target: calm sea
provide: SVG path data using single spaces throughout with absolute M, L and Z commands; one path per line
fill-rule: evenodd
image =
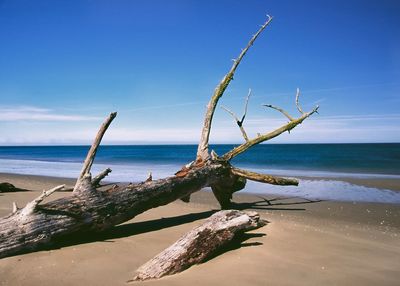
M 301 181 L 300 187 L 277 187 L 250 183 L 246 190 L 255 192 L 272 193 L 329 199 L 394 202 L 400 203 L 400 198 L 396 192 L 358 186 L 335 180 L 322 181 L 318 178 L 338 178 L 343 177 L 366 178 L 389 178 L 400 179 L 400 143 L 391 144 L 265 144 L 256 146 L 246 153 L 239 156 L 232 163 L 237 166 L 271 174 L 283 174 L 289 176 L 307 176 L 315 179 Z M 98 172 L 107 167 L 111 167 L 113 171 L 108 180 L 113 181 L 137 181 L 145 179 L 149 171 L 153 172 L 153 177 L 160 178 L 171 175 L 183 165 L 193 160 L 196 152 L 197 145 L 130 145 L 128 146 L 101 146 L 96 157 L 93 173 Z M 0 146 L 0 172 L 68 177 L 77 177 L 89 146 Z M 235 145 L 215 145 L 211 147 L 220 155 L 231 149 Z

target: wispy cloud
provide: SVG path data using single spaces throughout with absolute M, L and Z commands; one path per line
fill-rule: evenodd
M 32 106 L 0 107 L 0 121 L 47 121 L 86 121 L 97 120 L 101 119 L 100 117 L 90 116 L 71 114 L 60 114 L 53 110 Z

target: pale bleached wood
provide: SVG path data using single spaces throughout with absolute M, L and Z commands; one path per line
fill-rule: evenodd
M 266 107 L 274 109 L 280 112 L 291 121 L 292 121 L 296 120 L 291 116 L 283 109 L 279 107 L 269 104 L 265 104 L 262 106 L 266 106 Z
M 89 174 L 95 157 L 99 146 L 104 135 L 109 126 L 117 114 L 116 112 L 112 112 L 106 119 L 101 126 L 90 149 L 89 150 L 81 171 L 76 183 L 74 190 L 75 191 L 80 181 L 85 175 Z
M 243 126 L 244 121 L 247 114 L 248 105 L 249 99 L 251 95 L 251 89 L 249 89 L 249 91 L 245 101 L 244 112 L 241 119 L 238 118 L 236 114 L 226 107 L 225 106 L 221 106 L 221 108 L 228 112 L 234 119 L 236 124 L 237 124 L 242 134 L 242 135 L 246 142 L 249 141 L 248 135 L 247 134 Z
M 221 81 L 217 86 L 207 106 L 202 130 L 201 135 L 200 141 L 198 145 L 197 155 L 197 159 L 200 159 L 204 161 L 209 159 L 209 136 L 210 134 L 212 121 L 216 107 L 220 98 L 221 98 L 229 84 L 233 78 L 235 72 L 241 61 L 246 54 L 249 49 L 253 44 L 257 38 L 270 23 L 274 17 L 267 15 L 267 20 L 250 40 L 247 45 L 242 51 L 239 55 L 237 59 L 235 59 L 231 68 Z
M 295 100 L 296 106 L 297 108 L 300 113 L 300 114 L 304 114 L 304 113 L 299 103 L 300 91 L 299 87 L 298 89 L 297 87 Z
M 236 210 L 225 210 L 216 213 L 206 220 L 199 226 L 193 229 L 184 235 L 176 242 L 143 265 L 137 270 L 138 274 L 128 282 L 148 280 L 160 278 L 164 276 L 179 273 L 193 265 L 201 263 L 212 256 L 215 252 L 228 243 L 237 235 L 253 229 L 261 228 L 265 223 L 256 212 L 244 212 Z
M 293 185 L 297 186 L 299 184 L 298 180 L 290 178 L 286 178 L 278 177 L 266 174 L 262 174 L 250 171 L 237 168 L 232 168 L 231 171 L 233 174 L 250 180 L 275 185 L 286 186 Z
M 100 186 L 100 182 L 113 171 L 109 168 L 107 168 L 93 178 L 92 181 L 92 185 L 97 187 Z
M 233 158 L 242 153 L 246 151 L 253 146 L 269 140 L 274 138 L 280 135 L 285 132 L 289 132 L 298 125 L 302 123 L 308 117 L 317 112 L 319 107 L 317 105 L 311 112 L 305 113 L 300 117 L 291 121 L 284 125 L 268 133 L 264 134 L 260 134 L 255 138 L 250 140 L 245 143 L 238 146 L 221 156 L 222 159 L 229 161 Z
M 115 225 L 122 223 L 150 209 L 164 205 L 191 194 L 205 187 L 209 187 L 222 181 L 226 182 L 232 180 L 229 174 L 230 165 L 223 163 L 211 162 L 199 167 L 194 167 L 188 170 L 185 176 L 174 176 L 158 180 L 154 180 L 137 184 L 130 184 L 126 186 L 115 186 L 103 191 L 96 190 L 92 185 L 90 176 L 83 176 L 77 192 L 72 192 L 69 196 L 42 204 L 34 203 L 34 207 L 30 207 L 26 210 L 20 209 L 13 213 L 0 219 L 0 258 L 36 250 L 42 246 L 49 244 L 53 240 L 75 232 L 101 231 L 111 228 Z

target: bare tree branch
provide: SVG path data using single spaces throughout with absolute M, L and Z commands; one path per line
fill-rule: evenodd
M 148 175 L 147 180 L 146 178 L 145 182 L 148 182 L 153 180 L 152 173 L 153 172 L 149 172 Z
M 254 42 L 261 33 L 268 25 L 272 21 L 273 17 L 267 15 L 267 20 L 250 40 L 247 45 L 242 51 L 238 57 L 234 62 L 231 68 L 221 81 L 217 86 L 214 92 L 212 97 L 207 106 L 204 122 L 201 134 L 201 138 L 198 146 L 197 155 L 197 160 L 200 159 L 204 161 L 209 159 L 209 149 L 208 151 L 209 143 L 209 136 L 211 128 L 212 121 L 216 106 L 230 82 L 233 78 L 235 72 L 242 59 L 245 55 Z
M 12 206 L 13 206 L 12 214 L 16 213 L 18 211 L 18 207 L 16 203 L 17 202 L 13 202 Z
M 243 125 L 244 120 L 247 114 L 247 110 L 248 102 L 251 94 L 251 90 L 250 88 L 247 96 L 245 102 L 244 112 L 242 118 L 239 120 L 236 114 L 224 106 L 221 106 L 221 108 L 228 112 L 234 119 L 240 130 L 242 134 L 242 135 L 246 142 L 250 140 L 249 139 L 246 132 L 245 131 Z
M 296 101 L 296 106 L 298 110 L 301 114 L 305 114 L 304 113 L 299 103 L 300 90 L 301 89 L 297 88 L 296 92 L 296 96 L 295 103 Z
M 109 176 L 107 175 L 113 171 L 109 168 L 107 168 L 104 170 L 92 179 L 92 185 L 96 187 L 100 186 L 100 184 L 101 180 L 102 180 L 107 176 Z
M 248 94 L 246 98 L 245 103 L 243 115 L 241 121 L 241 123 L 243 123 L 245 118 L 247 114 L 248 106 L 249 99 L 252 93 L 251 89 L 249 88 Z
M 264 134 L 260 134 L 257 138 L 252 139 L 247 142 L 236 147 L 222 156 L 221 158 L 228 161 L 240 154 L 244 152 L 253 146 L 276 137 L 284 132 L 289 131 L 296 127 L 296 126 L 300 124 L 307 118 L 313 114 L 316 113 L 319 107 L 317 106 L 311 111 L 307 113 L 303 113 L 301 117 L 291 121 L 288 123 L 271 132 Z
M 21 214 L 20 212 L 21 217 L 27 217 L 34 212 L 36 208 L 45 198 L 49 196 L 56 191 L 62 190 L 65 186 L 66 185 L 60 185 L 58 186 L 53 188 L 49 190 L 45 191 L 39 196 L 30 202 L 27 203 L 25 207 L 21 210 Z M 14 206 L 13 208 L 13 213 L 16 213 L 18 209 L 14 212 Z
M 106 119 L 101 126 L 91 147 L 83 164 L 83 166 L 80 174 L 77 180 L 77 182 L 74 188 L 74 192 L 76 190 L 77 186 L 82 178 L 86 175 L 89 174 L 100 143 L 107 129 L 117 114 L 116 112 L 112 112 Z
M 261 174 L 254 172 L 232 167 L 231 172 L 235 175 L 251 180 L 264 183 L 268 183 L 268 184 L 284 186 L 293 185 L 297 186 L 299 182 L 295 179 L 287 178 L 277 177 L 270 175 L 265 174 Z
M 292 121 L 295 119 L 289 115 L 286 111 L 281 108 L 268 104 L 267 104 L 262 105 L 276 110 L 280 112 L 285 116 L 291 121 Z

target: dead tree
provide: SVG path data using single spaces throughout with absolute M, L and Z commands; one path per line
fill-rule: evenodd
M 82 169 L 72 193 L 66 197 L 42 204 L 43 199 L 51 195 L 54 191 L 62 189 L 63 185 L 44 192 L 37 198 L 21 209 L 14 206 L 12 213 L 5 217 L 0 219 L 0 258 L 34 250 L 41 246 L 49 244 L 59 238 L 73 233 L 89 231 L 102 231 L 124 222 L 147 210 L 170 203 L 178 199 L 188 199 L 191 193 L 198 191 L 205 187 L 210 187 L 222 208 L 229 208 L 233 193 L 245 187 L 246 179 L 277 185 L 298 185 L 297 180 L 280 178 L 269 175 L 256 173 L 236 168 L 229 163 L 232 159 L 254 146 L 291 130 L 317 111 L 318 106 L 309 112 L 303 112 L 298 102 L 299 92 L 296 97 L 296 104 L 300 114 L 298 118 L 287 116 L 288 113 L 276 108 L 288 117 L 289 122 L 270 132 L 251 138 L 245 137 L 245 142 L 226 153 L 220 156 L 209 150 L 209 138 L 213 117 L 217 104 L 233 77 L 237 68 L 245 55 L 254 42 L 262 32 L 272 21 L 272 17 L 268 16 L 267 20 L 250 40 L 233 64 L 229 71 L 217 86 L 207 107 L 196 159 L 182 168 L 174 176 L 158 180 L 149 179 L 141 183 L 124 186 L 114 186 L 106 190 L 95 189 L 100 180 L 92 180 L 90 171 L 99 145 L 105 132 L 117 113 L 111 113 L 101 127 L 83 165 Z M 243 127 L 244 116 L 239 127 Z

